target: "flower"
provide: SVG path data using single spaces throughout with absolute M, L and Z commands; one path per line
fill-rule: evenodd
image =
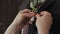
M 30 3 L 30 8 L 32 8 L 32 10 L 36 13 L 38 13 L 38 10 L 45 0 L 32 0 Z M 31 24 L 33 24 L 35 21 L 36 16 L 35 18 L 35 16 L 31 18 L 30 23 Z
M 38 10 L 45 0 L 32 0 L 30 3 L 30 8 L 32 8 L 32 10 L 36 12 L 37 14 Z

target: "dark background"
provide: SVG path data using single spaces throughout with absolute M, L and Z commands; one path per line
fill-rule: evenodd
M 20 3 L 19 1 L 21 0 L 0 0 L 0 34 L 3 34 L 6 29 L 13 20 L 18 12 L 18 8 Z
M 10 25 L 8 24 L 12 24 L 11 23 L 15 17 L 19 10 L 18 11 L 19 7 L 18 9 L 19 5 L 20 7 L 19 3 L 20 5 L 23 0 L 0 0 L 0 34 L 3 34 L 8 26 Z M 60 17 L 60 12 L 58 11 L 57 12 L 57 13 Z M 20 1 L 21 1 L 21 2 L 20 3 Z

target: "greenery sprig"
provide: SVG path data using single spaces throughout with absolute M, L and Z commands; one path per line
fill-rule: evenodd
M 32 0 L 30 4 L 30 8 L 32 8 L 32 10 L 36 12 L 37 14 L 38 10 L 45 0 Z M 40 6 L 39 7 L 39 5 L 40 5 Z

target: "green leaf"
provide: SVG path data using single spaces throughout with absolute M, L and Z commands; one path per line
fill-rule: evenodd
M 30 4 L 30 8 L 32 8 L 34 12 L 35 10 L 36 14 L 38 12 L 38 8 L 35 7 L 36 5 L 42 2 L 42 3 L 46 0 L 32 0 Z

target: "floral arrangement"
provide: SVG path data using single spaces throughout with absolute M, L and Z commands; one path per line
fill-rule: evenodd
M 32 0 L 30 3 L 30 8 L 32 8 L 32 10 L 36 13 L 38 13 L 38 10 L 44 2 L 46 0 Z M 35 20 L 36 20 L 35 17 L 36 16 L 32 17 L 29 23 L 32 24 L 34 24 Z
M 38 10 L 44 2 L 46 0 L 32 0 L 30 3 L 30 8 L 32 8 L 32 10 L 36 12 L 37 14 Z

